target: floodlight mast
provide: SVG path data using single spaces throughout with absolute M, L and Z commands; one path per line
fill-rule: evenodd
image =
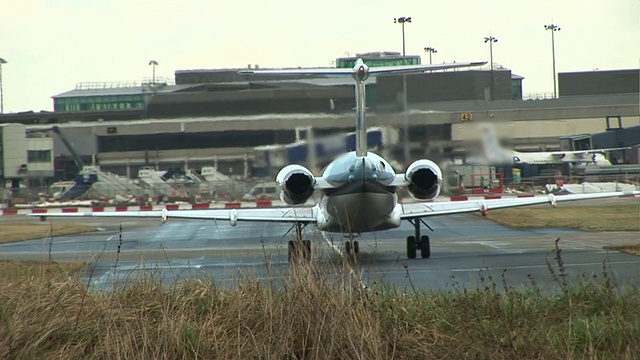
M 407 88 L 406 75 L 402 75 L 403 81 L 403 91 L 402 95 L 403 107 L 403 125 L 404 159 L 407 164 L 410 160 L 410 152 L 408 130 L 409 132 L 408 117 Z M 394 19 L 394 23 L 399 23 L 402 27 L 402 49 L 403 61 L 406 56 L 405 27 L 405 23 L 412 23 L 412 17 L 399 17 Z
M 555 39 L 554 34 L 556 31 L 560 31 L 561 29 L 560 27 L 554 24 L 549 24 L 551 25 L 544 25 L 545 30 L 549 30 L 551 31 L 552 45 L 552 60 L 553 74 L 554 94 L 554 98 L 557 98 L 557 87 L 556 70 L 555 49 Z
M 4 93 L 2 79 L 2 64 L 6 64 L 7 62 L 6 60 L 0 57 L 0 114 L 4 113 L 4 107 L 3 109 L 4 100 L 3 102 Z
M 430 46 L 424 48 L 424 51 L 429 53 L 430 66 L 432 63 L 432 55 L 433 53 L 437 53 L 437 50 L 434 48 Z

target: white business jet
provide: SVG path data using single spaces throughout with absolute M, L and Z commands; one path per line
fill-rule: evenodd
M 477 66 L 485 62 L 426 65 L 413 65 L 389 67 L 368 67 L 360 58 L 353 68 L 270 70 L 244 70 L 241 74 L 313 76 L 349 76 L 355 80 L 356 116 L 356 141 L 355 150 L 339 156 L 326 167 L 321 176 L 316 176 L 308 169 L 299 165 L 287 165 L 276 175 L 276 181 L 281 191 L 281 199 L 291 206 L 283 208 L 257 208 L 190 210 L 169 210 L 129 212 L 94 212 L 48 214 L 45 216 L 85 217 L 133 217 L 158 218 L 164 221 L 171 218 L 221 220 L 226 220 L 233 226 L 240 222 L 268 222 L 291 223 L 296 230 L 298 240 L 289 242 L 289 257 L 302 253 L 308 260 L 311 250 L 310 240 L 302 240 L 302 227 L 312 224 L 322 231 L 351 234 L 344 247 L 346 253 L 356 255 L 359 251 L 358 241 L 353 240 L 353 234 L 397 228 L 404 219 L 414 225 L 414 233 L 406 237 L 406 249 L 408 258 L 416 258 L 418 250 L 422 258 L 430 258 L 430 237 L 421 234 L 421 224 L 427 226 L 423 219 L 428 217 L 528 205 L 560 201 L 613 197 L 627 194 L 622 192 L 541 197 L 451 202 L 423 202 L 399 204 L 397 193 L 398 187 L 406 187 L 410 195 L 417 200 L 429 200 L 437 197 L 441 188 L 443 174 L 438 165 L 429 159 L 418 160 L 409 165 L 404 174 L 396 174 L 389 162 L 380 156 L 368 151 L 365 116 L 365 81 L 371 76 L 417 73 L 432 70 Z M 305 205 L 315 192 L 319 195 L 314 206 Z

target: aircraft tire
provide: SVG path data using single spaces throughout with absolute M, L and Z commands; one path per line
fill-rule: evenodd
M 429 236 L 425 235 L 423 235 L 422 237 L 421 235 L 420 247 L 421 257 L 424 258 L 430 258 L 431 253 L 430 248 L 430 240 Z
M 353 251 L 355 255 L 359 254 L 359 242 L 357 241 L 353 241 Z
M 346 255 L 350 255 L 351 254 L 352 246 L 351 241 L 347 241 L 344 243 L 345 247 L 345 253 Z
M 408 236 L 407 239 L 407 257 L 410 259 L 415 259 L 417 254 L 417 247 L 416 240 L 415 236 Z
M 291 263 L 295 257 L 296 253 L 296 245 L 294 241 L 290 240 L 288 243 L 288 261 Z
M 304 250 L 303 256 L 306 261 L 307 259 L 307 261 L 311 259 L 311 241 L 309 240 L 304 240 L 302 241 L 303 247 L 303 252 Z

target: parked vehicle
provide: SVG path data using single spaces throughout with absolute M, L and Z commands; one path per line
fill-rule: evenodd
M 254 201 L 261 198 L 267 199 L 276 200 L 280 198 L 280 191 L 278 187 L 275 182 L 269 182 L 265 183 L 260 183 L 256 185 L 248 192 L 242 197 L 241 201 Z

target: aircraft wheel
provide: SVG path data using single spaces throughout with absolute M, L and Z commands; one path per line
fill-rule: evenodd
M 344 245 L 345 245 L 345 253 L 346 255 L 350 255 L 351 254 L 352 246 L 351 241 L 346 241 Z
M 311 241 L 309 240 L 304 240 L 302 241 L 303 247 L 303 252 L 304 250 L 303 256 L 305 260 L 310 260 L 311 258 Z
M 430 240 L 429 236 L 425 235 L 423 235 L 422 237 L 421 235 L 420 247 L 421 257 L 424 258 L 430 258 Z
M 355 255 L 359 254 L 359 242 L 357 241 L 353 241 L 353 251 Z
M 296 245 L 294 241 L 289 241 L 288 244 L 288 261 L 291 263 L 295 257 L 296 253 Z
M 415 259 L 417 254 L 417 249 L 416 238 L 413 236 L 408 236 L 407 239 L 407 257 L 410 259 Z

